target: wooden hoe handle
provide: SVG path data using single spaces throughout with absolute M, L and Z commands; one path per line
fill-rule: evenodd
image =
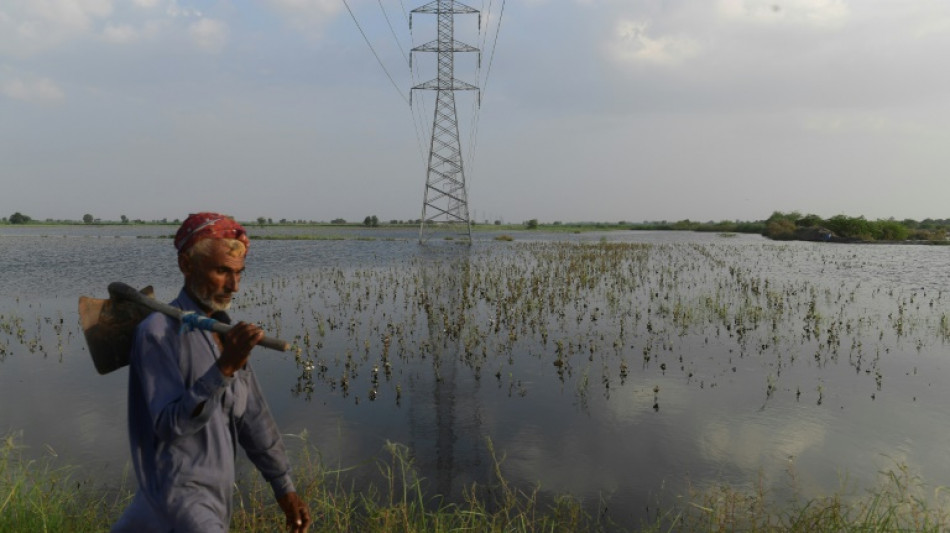
M 112 299 L 118 301 L 127 301 L 132 302 L 172 317 L 184 323 L 199 329 L 214 331 L 220 334 L 224 334 L 231 330 L 233 326 L 205 316 L 199 315 L 193 312 L 186 312 L 173 306 L 165 304 L 143 294 L 127 284 L 120 282 L 113 282 L 108 287 L 108 291 Z M 257 345 L 280 351 L 287 351 L 290 346 L 288 342 L 265 335 Z

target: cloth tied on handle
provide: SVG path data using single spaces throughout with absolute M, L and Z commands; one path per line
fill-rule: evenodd
M 213 325 L 217 322 L 215 319 L 193 312 L 187 312 L 181 315 L 181 331 L 194 331 L 195 329 L 213 331 Z
M 230 326 L 231 322 L 230 316 L 225 311 L 216 311 L 209 317 L 192 311 L 183 313 L 181 317 L 181 332 L 199 330 L 213 331 L 214 324 L 219 322 Z
M 232 418 L 240 418 L 246 412 L 248 391 L 246 369 L 239 369 L 235 374 L 235 379 L 232 383 L 223 393 L 221 400 L 221 406 Z M 214 324 L 219 322 L 230 325 L 231 320 L 228 314 L 222 311 L 217 311 L 210 317 L 194 312 L 186 312 L 181 317 L 181 332 L 201 330 L 213 331 Z
M 249 240 L 246 230 L 238 223 L 229 216 L 211 212 L 200 212 L 202 213 L 191 214 L 182 224 L 175 235 L 174 244 L 179 254 L 184 253 L 199 241 L 206 238 L 229 238 L 238 240 L 245 245 L 246 250 L 249 246 Z

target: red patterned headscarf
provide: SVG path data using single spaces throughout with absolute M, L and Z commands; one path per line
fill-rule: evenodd
M 245 248 L 249 248 L 249 240 L 245 229 L 238 223 L 226 215 L 208 212 L 192 214 L 184 221 L 175 236 L 174 244 L 179 254 L 184 253 L 200 240 L 207 238 L 228 238 L 238 240 L 244 244 Z

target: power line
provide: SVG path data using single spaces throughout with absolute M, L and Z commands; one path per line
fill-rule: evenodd
M 418 118 L 412 107 L 410 98 L 410 114 L 412 119 L 421 161 L 425 162 L 425 153 L 424 138 L 428 136 L 428 131 L 420 115 Z M 415 81 L 412 70 L 412 63 L 407 55 L 389 16 L 381 0 L 377 0 L 381 12 L 390 30 L 390 32 L 407 65 L 410 69 L 409 74 L 413 86 Z M 403 14 L 408 26 L 408 15 L 405 10 L 404 6 L 400 0 Z
M 382 3 L 382 0 L 377 0 L 381 11 L 385 19 L 398 48 L 402 54 L 407 64 L 410 63 L 409 59 L 402 46 L 389 18 L 387 13 Z
M 412 98 L 410 98 L 410 106 L 413 123 L 417 138 L 417 146 L 419 150 L 420 160 L 425 166 L 427 153 L 426 152 L 425 139 L 429 137 L 430 133 L 429 126 L 424 118 L 426 114 L 426 105 L 425 100 L 420 93 L 416 98 L 422 98 L 421 103 L 414 105 L 412 103 Z M 400 0 L 400 4 L 406 25 L 410 31 L 409 35 L 410 47 L 413 47 L 413 39 L 411 27 L 411 17 L 402 0 Z M 418 64 L 413 65 L 410 55 L 409 64 L 410 86 L 415 86 L 419 77 L 419 69 Z
M 390 74 L 365 33 L 359 23 L 355 15 L 346 0 L 342 0 L 351 17 L 379 64 L 397 92 L 408 105 L 410 100 L 403 94 L 398 85 Z
M 468 153 L 469 183 L 471 183 L 471 177 L 475 174 L 474 170 L 477 127 L 480 109 L 480 98 L 472 102 L 471 111 L 472 120 L 469 126 L 468 147 Z M 484 31 L 479 27 L 479 40 L 478 47 L 480 55 L 477 64 L 475 76 L 475 80 L 481 80 L 481 51 L 485 49 L 490 25 L 486 23 Z M 485 8 L 485 0 L 481 1 L 481 12 L 485 14 L 485 18 L 490 21 L 492 12 L 493 0 L 489 1 L 487 11 Z
M 497 45 L 498 36 L 500 32 L 501 22 L 502 22 L 506 0 L 502 0 L 502 3 L 494 38 L 491 50 L 488 67 L 483 85 L 483 92 L 487 89 L 488 79 L 490 75 L 494 56 Z
M 488 82 L 499 35 L 501 24 L 503 17 L 506 0 L 502 0 L 498 21 L 496 25 L 494 37 L 489 57 L 489 62 L 485 77 L 482 83 L 482 91 L 483 97 L 487 90 Z M 472 171 L 471 174 L 474 174 L 474 168 L 475 152 L 477 140 L 477 132 L 480 115 L 480 106 L 473 106 L 473 121 L 471 131 L 471 139 L 469 157 L 469 167 Z M 486 24 L 486 29 L 482 43 L 483 47 L 488 35 L 488 28 Z M 488 12 L 489 18 L 491 13 L 491 9 L 493 2 L 490 2 Z

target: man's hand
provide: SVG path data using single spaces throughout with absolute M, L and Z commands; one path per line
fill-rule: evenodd
M 290 492 L 281 497 L 277 500 L 286 517 L 286 523 L 288 530 L 294 533 L 306 533 L 311 522 L 311 518 L 309 509 L 306 503 L 300 498 L 296 492 Z
M 222 347 L 222 353 L 216 364 L 225 376 L 233 376 L 234 372 L 244 367 L 254 346 L 265 336 L 262 329 L 256 325 L 244 322 L 239 322 L 229 331 L 221 337 Z

